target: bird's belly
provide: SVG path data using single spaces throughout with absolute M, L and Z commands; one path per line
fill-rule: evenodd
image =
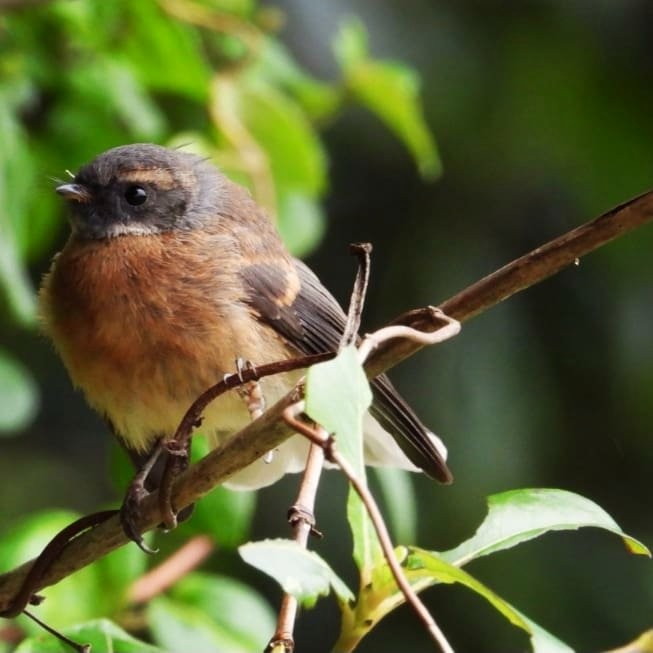
M 237 356 L 258 365 L 288 358 L 288 351 L 283 342 L 254 319 L 233 289 L 227 294 L 227 282 L 216 275 L 202 284 L 198 278 L 168 275 L 161 265 L 144 265 L 158 241 L 148 246 L 146 236 L 116 238 L 107 243 L 84 243 L 63 251 L 45 280 L 41 292 L 41 310 L 45 330 L 54 342 L 75 385 L 83 390 L 90 404 L 110 420 L 117 433 L 133 449 L 146 450 L 157 437 L 171 437 L 188 408 L 202 392 L 235 371 Z M 249 416 L 246 405 L 233 390 L 214 401 L 206 412 L 203 431 L 213 436 L 233 432 L 248 422 Z M 284 394 L 292 382 L 290 378 L 275 377 L 261 381 L 268 404 Z

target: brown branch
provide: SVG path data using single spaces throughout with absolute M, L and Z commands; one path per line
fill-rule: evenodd
M 303 474 L 299 493 L 296 501 L 289 511 L 289 518 L 293 527 L 295 542 L 306 550 L 309 537 L 312 533 L 316 533 L 314 526 L 314 506 L 324 461 L 324 451 L 321 446 L 311 443 L 305 469 Z M 287 653 L 294 651 L 294 628 L 298 610 L 298 601 L 292 594 L 286 593 L 283 597 L 279 610 L 276 629 L 265 651 L 280 651 Z
M 440 305 L 441 309 L 450 316 L 461 321 L 465 321 L 515 293 L 548 277 L 605 243 L 653 219 L 653 190 L 617 207 L 593 221 L 558 238 L 511 263 L 454 296 Z M 262 416 L 205 457 L 182 475 L 175 485 L 175 505 L 181 508 L 197 500 L 238 471 L 281 444 L 292 432 L 280 419 L 283 410 L 299 398 L 298 392 L 293 392 L 272 407 Z M 76 538 L 42 577 L 37 589 L 53 584 L 128 542 L 117 518 L 115 517 Z M 368 376 L 373 377 L 395 365 L 422 347 L 420 343 L 396 339 L 383 344 L 371 354 L 366 367 Z M 32 560 L 0 576 L 0 612 L 8 608 L 32 565 Z M 407 325 L 420 331 L 434 331 L 442 325 L 442 320 L 433 306 L 406 313 L 393 322 Z M 156 492 L 143 503 L 142 531 L 154 528 L 160 521 Z
M 550 277 L 606 243 L 629 232 L 653 219 L 653 191 L 649 191 L 618 206 L 597 218 L 553 240 L 510 263 L 463 290 L 439 305 L 445 314 L 461 322 L 465 322 L 515 294 Z M 371 355 L 366 368 L 369 378 L 373 377 L 391 368 L 420 349 L 423 345 L 409 340 L 393 340 L 383 344 Z M 404 324 L 420 331 L 434 331 L 443 324 L 430 306 L 405 313 L 394 320 L 394 324 Z
M 359 263 L 349 305 L 346 324 L 340 342 L 340 348 L 346 347 L 355 341 L 360 329 L 360 322 L 369 281 L 370 271 L 370 257 L 373 246 L 369 243 L 350 244 L 350 251 L 358 257 Z
M 280 418 L 284 408 L 298 400 L 301 393 L 296 389 L 269 409 L 263 415 L 218 447 L 180 476 L 174 486 L 174 502 L 180 509 L 196 501 L 240 470 L 256 461 L 267 452 L 277 447 L 293 433 Z M 123 530 L 118 516 L 114 516 L 92 529 L 78 536 L 63 550 L 58 558 L 42 575 L 31 591 L 36 591 L 59 581 L 123 545 L 129 542 Z M 0 612 L 12 605 L 14 598 L 33 564 L 32 560 L 0 576 Z M 137 525 L 141 533 L 153 529 L 161 520 L 158 493 L 154 492 L 143 501 L 140 519 Z
M 297 413 L 303 410 L 302 401 L 299 405 L 289 406 L 283 413 L 284 420 L 297 432 L 303 435 L 315 445 L 323 448 L 325 457 L 340 468 L 360 498 L 363 504 L 375 530 L 386 561 L 400 590 L 434 640 L 438 643 L 443 653 L 454 653 L 452 649 L 439 627 L 406 578 L 397 560 L 389 533 L 377 504 L 365 483 L 360 480 L 349 463 L 336 448 L 335 441 L 324 429 L 311 427 L 297 419 Z
M 325 457 L 323 445 L 312 442 L 310 448 L 297 499 L 289 511 L 289 520 L 294 530 L 294 541 L 305 550 L 308 545 L 308 540 L 311 533 L 322 536 L 315 528 L 314 508 Z M 339 345 L 339 350 L 351 344 L 357 338 L 370 275 L 370 258 L 372 246 L 368 243 L 350 245 L 350 251 L 358 257 L 358 266 L 347 315 L 347 319 Z M 294 649 L 294 630 L 298 609 L 298 602 L 295 596 L 286 592 L 282 599 L 275 631 L 265 651 L 291 653 Z M 328 434 L 320 433 L 327 439 Z

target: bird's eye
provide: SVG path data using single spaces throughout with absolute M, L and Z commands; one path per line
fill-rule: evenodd
M 124 193 L 124 197 L 129 204 L 135 206 L 142 205 L 147 199 L 147 193 L 145 189 L 141 186 L 136 185 L 132 185 L 127 187 Z

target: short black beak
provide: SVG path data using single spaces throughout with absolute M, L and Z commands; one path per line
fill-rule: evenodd
M 91 201 L 92 197 L 88 189 L 83 185 L 75 183 L 67 183 L 56 187 L 55 191 L 67 200 L 83 203 L 87 203 Z

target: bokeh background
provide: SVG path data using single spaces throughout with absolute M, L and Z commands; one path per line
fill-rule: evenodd
M 346 302 L 355 270 L 346 244 L 364 240 L 374 244 L 372 280 L 363 321 L 369 330 L 407 309 L 439 302 L 521 254 L 653 186 L 653 9 L 648 1 L 542 0 L 538 2 L 403 0 L 308 1 L 280 0 L 259 5 L 278 28 L 277 37 L 307 73 L 328 83 L 343 76 L 332 46 L 344 19 L 356 15 L 368 31 L 370 52 L 379 58 L 401 60 L 420 75 L 425 120 L 436 139 L 443 172 L 437 179 L 422 177 L 406 145 L 360 102 L 345 103 L 326 120 L 314 114 L 328 162 L 328 186 L 313 193 L 308 261 L 338 298 Z M 416 476 L 418 544 L 443 551 L 470 536 L 483 517 L 487 495 L 518 487 L 558 487 L 578 492 L 603 506 L 627 532 L 651 545 L 653 384 L 652 227 L 644 227 L 580 261 L 580 265 L 516 296 L 466 324 L 458 339 L 419 354 L 392 372 L 396 385 L 447 443 L 456 483 L 444 489 Z M 61 211 L 54 222 L 38 218 L 55 211 L 49 178 L 75 168 L 103 148 L 147 137 L 164 143 L 184 132 L 197 132 L 221 142 L 196 101 L 146 86 L 155 124 L 145 127 L 96 97 L 98 130 L 88 116 L 94 104 L 76 105 L 71 95 L 99 85 L 66 57 L 75 51 L 62 42 L 67 5 L 94 5 L 74 1 L 53 3 L 15 3 L 0 20 L 1 91 L 0 124 L 19 103 L 20 137 L 29 141 L 31 188 L 19 186 L 21 160 L 4 160 L 0 196 L 8 214 L 20 189 L 31 213 L 17 218 L 33 237 L 21 255 L 34 287 L 68 232 Z M 25 400 L 26 418 L 0 438 L 0 514 L 7 525 L 34 511 L 56 507 L 85 512 L 119 500 L 120 492 L 110 475 L 111 445 L 104 426 L 72 388 L 50 345 L 5 300 L 0 322 L 0 342 L 14 372 L 35 390 L 33 401 L 7 391 L 0 406 Z M 620 541 L 602 531 L 556 533 L 473 564 L 468 570 L 576 650 L 601 650 L 621 645 L 652 625 L 653 571 L 649 560 L 627 555 Z M 438 586 L 424 597 L 457 651 L 524 651 L 528 640 L 477 597 L 461 587 Z M 345 484 L 331 472 L 322 487 L 317 516 L 326 537 L 318 549 L 346 578 L 354 578 L 343 508 Z M 428 650 L 429 641 L 405 607 L 384 621 L 361 645 L 360 651 Z M 284 515 L 297 481 L 291 477 L 259 494 L 250 538 L 286 535 Z M 337 631 L 337 611 L 329 598 L 303 614 L 298 627 L 298 651 Z M 275 603 L 277 588 L 227 552 L 212 564 L 252 583 Z M 117 34 L 114 25 L 96 24 L 97 50 L 109 51 Z M 125 31 L 148 18 L 134 10 L 123 17 Z M 22 45 L 24 71 L 13 69 L 15 43 Z M 0 256 L 6 255 L 9 231 L 1 232 Z M 79 39 L 92 42 L 80 18 Z M 119 72 L 102 82 L 121 85 Z M 31 81 L 19 89 L 21 73 Z

